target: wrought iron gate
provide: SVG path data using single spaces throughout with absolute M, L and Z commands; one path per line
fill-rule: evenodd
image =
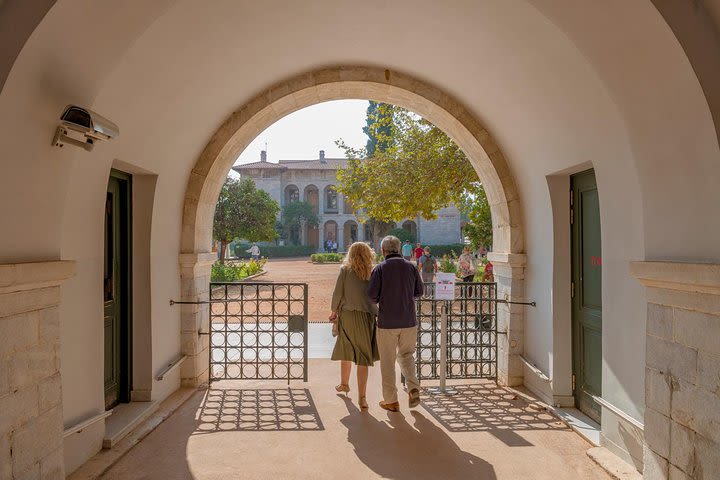
M 441 309 L 444 305 L 448 310 L 446 379 L 465 379 L 474 378 L 497 379 L 497 346 L 496 283 L 456 283 L 456 301 L 439 301 L 434 299 L 434 284 L 428 282 L 425 286 L 426 295 L 416 300 L 416 308 L 418 323 L 417 359 L 416 364 L 418 379 L 423 380 L 440 379 Z
M 307 299 L 308 285 L 301 283 L 210 283 L 210 380 L 235 379 L 294 380 L 308 381 L 308 329 L 307 318 L 308 308 Z

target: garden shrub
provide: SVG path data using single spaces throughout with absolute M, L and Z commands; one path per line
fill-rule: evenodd
M 221 263 L 217 262 L 212 266 L 211 273 L 211 282 L 233 282 L 240 281 L 250 276 L 261 272 L 266 262 L 265 258 L 258 261 L 253 260 L 245 261 Z
M 291 245 L 279 246 L 266 246 L 260 245 L 261 257 L 272 258 L 303 257 L 311 254 L 315 252 L 316 248 L 312 246 Z M 250 247 L 250 245 L 246 243 L 241 244 L 236 244 L 235 247 L 234 253 L 237 258 L 250 258 L 250 254 L 246 252 Z
M 457 273 L 457 266 L 455 262 L 455 255 L 444 255 L 440 260 L 438 266 L 438 271 L 446 273 Z
M 343 255 L 338 253 L 316 253 L 311 255 L 311 261 L 315 263 L 339 263 L 343 261 Z

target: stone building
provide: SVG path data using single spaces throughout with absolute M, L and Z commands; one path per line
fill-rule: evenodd
M 326 158 L 324 150 L 320 150 L 318 159 L 308 160 L 281 160 L 277 163 L 267 162 L 267 151 L 261 151 L 260 161 L 252 163 L 234 166 L 233 169 L 243 177 L 252 178 L 257 187 L 265 191 L 282 206 L 295 201 L 306 201 L 313 205 L 319 218 L 319 226 L 304 225 L 295 235 L 294 241 L 304 245 L 311 245 L 321 250 L 328 240 L 337 241 L 339 251 L 343 251 L 347 246 L 356 241 L 377 242 L 369 225 L 361 222 L 355 211 L 344 196 L 336 191 L 337 179 L 337 172 L 347 166 L 348 160 L 343 158 Z M 421 217 L 399 221 L 394 225 L 385 223 L 380 231 L 381 235 L 394 228 L 404 228 L 411 232 L 417 240 L 425 245 L 461 243 L 463 220 L 458 208 L 452 205 L 438 211 L 436 220 L 426 220 Z

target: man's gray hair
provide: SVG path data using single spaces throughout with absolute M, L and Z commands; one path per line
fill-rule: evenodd
M 400 253 L 401 245 L 402 243 L 399 238 L 395 236 L 391 235 L 384 237 L 381 243 L 381 247 L 382 251 L 386 254 L 394 254 L 392 253 L 398 254 Z

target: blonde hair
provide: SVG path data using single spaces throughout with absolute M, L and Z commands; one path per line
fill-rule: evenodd
M 344 266 L 351 268 L 360 279 L 365 280 L 369 280 L 373 266 L 374 253 L 370 246 L 362 242 L 355 242 L 350 246 L 343 262 Z

